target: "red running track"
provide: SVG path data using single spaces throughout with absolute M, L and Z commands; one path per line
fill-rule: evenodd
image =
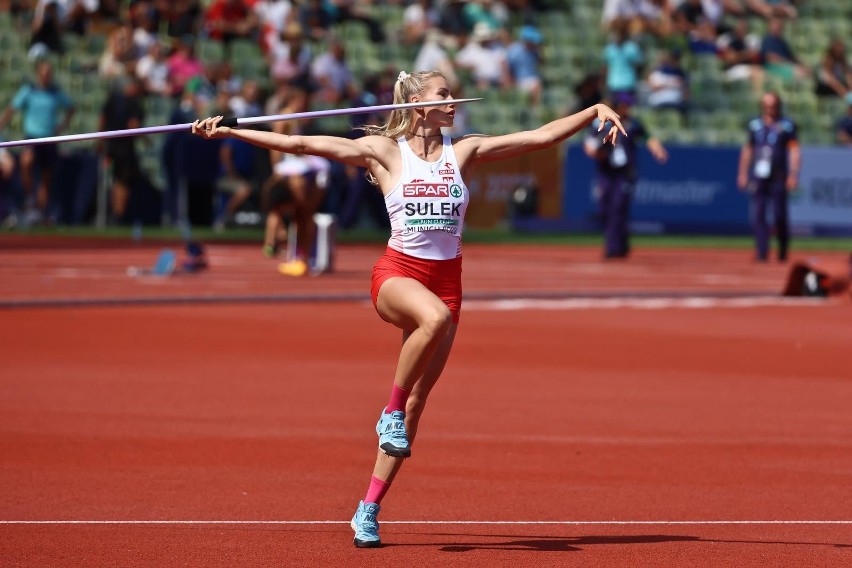
M 456 349 L 429 405 L 414 454 L 383 504 L 383 550 L 354 550 L 347 521 L 365 491 L 375 451 L 374 420 L 387 395 L 399 337 L 364 301 L 2 310 L 0 404 L 0 566 L 385 566 L 389 564 L 465 566 L 849 566 L 852 559 L 852 441 L 849 304 L 835 302 L 693 308 L 663 305 L 613 308 L 595 304 L 550 303 L 547 309 L 512 309 L 504 303 L 472 300 L 464 309 Z M 608 277 L 602 288 L 654 270 L 675 275 L 670 291 L 688 291 L 689 270 L 676 271 L 665 257 L 688 258 L 686 251 L 659 251 L 619 266 L 597 263 Z M 535 280 L 511 271 L 506 278 L 529 291 L 581 291 L 586 284 L 562 284 L 557 266 L 575 275 L 592 272 L 594 252 L 581 249 L 573 267 L 564 251 L 565 265 L 552 261 L 536 289 Z M 781 268 L 742 265 L 743 290 L 772 290 L 770 275 L 783 276 Z M 491 267 L 467 262 L 468 291 L 489 291 Z M 667 290 L 649 276 L 632 291 Z M 97 521 L 168 521 L 161 524 L 70 524 Z M 307 280 L 277 280 L 281 289 L 309 285 Z M 514 248 L 500 250 L 513 261 L 523 257 Z M 739 262 L 730 252 L 702 253 Z M 218 524 L 178 524 L 174 521 L 222 521 Z M 341 275 L 308 280 L 323 285 Z M 357 265 L 352 271 L 367 275 L 369 265 Z M 762 524 L 754 521 L 794 521 L 798 524 Z M 725 272 L 718 264 L 700 274 Z M 35 520 L 57 524 L 8 523 Z
M 151 267 L 160 249 L 171 248 L 183 257 L 179 243 L 154 244 L 119 241 L 28 237 L 0 234 L 0 304 L 125 301 L 143 302 L 168 299 L 174 301 L 203 301 L 207 300 L 254 301 L 260 298 L 281 301 L 320 296 L 330 299 L 369 298 L 370 268 L 383 251 L 384 245 L 349 245 L 338 247 L 336 271 L 318 278 L 284 279 L 276 272 L 277 261 L 262 257 L 256 245 L 213 244 L 206 247 L 212 270 L 198 274 L 166 278 L 127 278 L 127 267 Z M 788 267 L 775 264 L 760 265 L 750 262 L 749 252 L 740 250 L 647 249 L 637 251 L 629 262 L 601 262 L 599 247 L 489 245 L 466 244 L 464 284 L 467 297 L 520 296 L 586 296 L 691 294 L 696 295 L 779 294 Z M 828 260 L 844 258 L 840 253 L 811 253 L 797 255 Z

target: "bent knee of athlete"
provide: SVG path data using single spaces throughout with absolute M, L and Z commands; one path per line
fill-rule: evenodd
M 432 335 L 436 336 L 445 334 L 452 323 L 452 314 L 449 308 L 442 302 L 436 303 L 425 310 L 418 319 L 418 326 L 426 332 Z

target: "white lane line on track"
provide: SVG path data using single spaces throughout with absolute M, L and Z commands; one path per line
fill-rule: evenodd
M 745 308 L 765 307 L 769 306 L 800 307 L 825 306 L 831 304 L 822 299 L 767 296 L 765 297 L 718 298 L 709 297 L 657 298 L 577 298 L 555 299 L 528 299 L 476 300 L 466 301 L 463 305 L 463 309 L 485 311 L 510 311 L 538 309 L 543 310 L 572 310 L 617 309 L 628 308 L 650 310 L 673 309 Z
M 695 525 L 852 525 L 852 520 L 694 520 L 668 521 L 664 520 L 654 521 L 627 520 L 621 521 L 531 521 L 434 520 L 389 520 L 381 524 L 414 525 L 588 525 L 618 526 Z M 348 525 L 350 521 L 330 520 L 0 520 L 0 525 L 335 525 L 339 524 Z

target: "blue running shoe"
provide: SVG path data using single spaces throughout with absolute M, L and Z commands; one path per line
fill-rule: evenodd
M 355 547 L 360 548 L 373 548 L 382 546 L 378 532 L 379 528 L 377 517 L 380 510 L 380 505 L 373 503 L 365 503 L 360 500 L 358 508 L 355 513 L 350 524 L 351 528 L 355 531 L 354 542 Z
M 411 456 L 411 452 L 404 421 L 405 413 L 401 411 L 394 411 L 390 413 L 386 413 L 383 411 L 376 427 L 376 431 L 379 436 L 379 446 L 382 451 L 389 456 L 406 458 Z

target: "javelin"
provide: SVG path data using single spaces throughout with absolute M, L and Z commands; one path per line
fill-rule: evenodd
M 312 119 L 343 115 L 349 115 L 388 111 L 472 102 L 482 100 L 482 98 L 466 98 L 435 101 L 379 105 L 349 108 L 321 110 L 287 114 L 240 118 L 226 118 L 220 122 L 220 126 L 237 127 L 261 123 L 302 119 Z M 170 125 L 145 127 L 89 133 L 56 136 L 15 141 L 0 142 L 0 148 L 64 142 L 70 142 L 97 139 L 122 137 L 182 131 L 190 131 L 193 123 L 185 123 Z

